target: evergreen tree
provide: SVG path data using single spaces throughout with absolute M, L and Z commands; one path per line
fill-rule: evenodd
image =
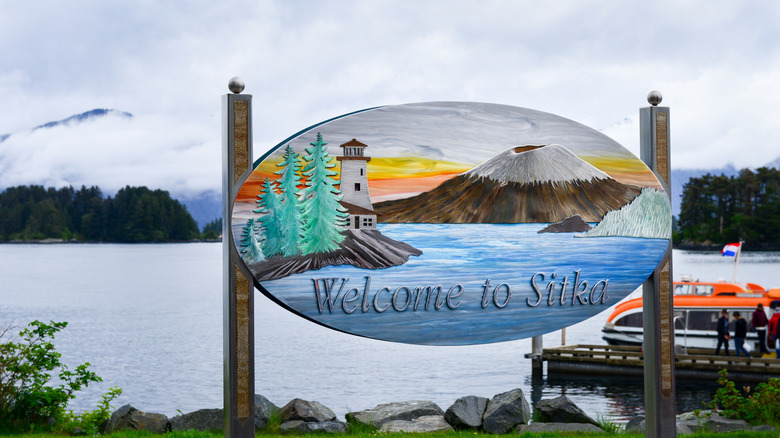
M 720 244 L 742 240 L 751 248 L 773 248 L 780 242 L 780 171 L 773 168 L 759 168 L 755 172 L 749 169 L 742 169 L 736 177 L 716 176 L 708 174 L 698 178 L 692 178 L 684 185 L 679 223 L 681 237 L 685 242 Z
M 341 199 L 340 192 L 335 186 L 341 182 L 333 178 L 338 172 L 331 170 L 335 165 L 327 150 L 326 144 L 319 132 L 316 140 L 306 150 L 307 154 L 304 158 L 307 163 L 303 170 L 303 174 L 308 177 L 307 186 L 302 207 L 303 223 L 301 249 L 303 254 L 308 254 L 330 252 L 338 249 L 341 242 L 344 238 L 342 231 L 347 216 L 346 211 L 339 203 Z
M 254 218 L 250 218 L 242 230 L 242 238 L 240 242 L 241 248 L 241 258 L 248 264 L 255 263 L 264 259 L 257 231 L 257 225 L 255 222 Z
M 202 238 L 207 239 L 217 239 L 222 232 L 222 218 L 220 217 L 209 222 L 203 227 L 202 234 Z
M 263 215 L 259 218 L 263 233 L 262 251 L 265 258 L 269 258 L 283 254 L 283 226 L 280 215 L 281 205 L 279 197 L 275 190 L 276 183 L 267 178 L 263 185 L 262 191 L 257 200 L 258 209 L 252 211 Z
M 301 207 L 299 199 L 300 191 L 298 188 L 301 179 L 299 174 L 300 170 L 299 155 L 293 151 L 292 147 L 288 145 L 283 156 L 284 161 L 276 165 L 283 168 L 275 173 L 281 176 L 278 182 L 279 186 L 282 191 L 281 196 L 281 207 L 279 214 L 282 227 L 282 252 L 284 256 L 290 256 L 300 254 L 301 232 L 302 223 L 301 218 Z
M 75 189 L 69 186 L 59 189 L 52 188 L 46 189 L 40 186 L 20 186 L 9 188 L 0 193 L 0 240 L 24 240 L 54 238 L 96 241 L 119 242 L 185 241 L 197 238 L 199 234 L 196 223 L 183 205 L 170 197 L 168 192 L 160 190 L 150 190 L 145 187 L 124 187 L 113 197 L 104 198 L 99 187 Z

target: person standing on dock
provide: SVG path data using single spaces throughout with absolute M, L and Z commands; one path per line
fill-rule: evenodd
M 717 346 L 715 351 L 715 355 L 719 355 L 721 346 L 724 345 L 725 355 L 728 356 L 728 343 L 729 338 L 728 323 L 728 314 L 726 309 L 721 310 L 721 316 L 717 322 Z
M 757 334 L 759 342 L 761 355 L 768 353 L 766 342 L 766 337 L 768 321 L 766 314 L 763 307 L 763 304 L 759 303 L 754 311 L 752 315 L 752 321 L 751 323 Z
M 780 359 L 780 338 L 780 317 L 780 310 L 773 306 L 774 313 L 770 320 L 768 325 L 769 329 L 768 330 L 770 342 L 769 341 L 770 347 L 776 347 L 776 358 Z
M 740 312 L 736 311 L 733 314 L 735 322 L 734 344 L 736 352 L 736 356 L 739 357 L 742 351 L 748 357 L 750 357 L 750 353 L 745 349 L 744 344 L 747 333 L 747 321 L 741 318 Z

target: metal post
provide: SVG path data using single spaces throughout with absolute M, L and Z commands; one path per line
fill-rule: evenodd
M 643 285 L 644 370 L 646 431 L 647 437 L 676 437 L 676 427 L 673 312 L 672 275 L 672 246 L 670 241 L 665 256 L 657 268 Z M 670 181 L 670 159 L 669 108 L 656 106 L 663 100 L 659 91 L 651 91 L 647 98 L 652 107 L 640 108 L 640 157 L 657 176 L 671 200 Z
M 543 350 L 543 338 L 540 334 L 539 336 L 532 336 L 532 351 L 531 355 L 532 363 L 532 377 L 537 376 L 541 377 L 543 373 L 543 362 L 542 358 Z
M 245 88 L 242 79 L 233 77 L 229 83 L 229 88 L 234 94 L 224 95 L 222 99 L 223 187 L 222 231 L 223 251 L 223 371 L 224 397 L 224 436 L 234 438 L 253 438 L 255 434 L 254 414 L 255 410 L 254 393 L 254 308 L 252 276 L 240 261 L 232 236 L 231 225 L 233 201 L 243 181 L 252 169 L 251 95 L 239 94 Z

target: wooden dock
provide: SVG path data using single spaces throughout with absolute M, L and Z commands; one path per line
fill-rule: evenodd
M 580 344 L 543 349 L 541 360 L 547 362 L 547 374 L 560 373 L 600 375 L 643 376 L 643 362 L 644 354 L 639 347 Z M 685 353 L 678 352 L 675 356 L 675 379 L 696 380 L 717 380 L 719 370 L 726 369 L 730 379 L 741 381 L 765 381 L 772 377 L 780 378 L 780 359 L 772 358 L 744 357 L 718 355 L 713 355 L 711 350 L 688 349 Z

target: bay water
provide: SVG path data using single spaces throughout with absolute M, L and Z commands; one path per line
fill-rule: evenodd
M 68 326 L 54 341 L 64 363 L 73 367 L 87 361 L 104 381 L 81 392 L 71 406 L 74 410 L 90 410 L 111 385 L 123 388 L 123 395 L 113 403 L 115 407 L 128 403 L 143 411 L 173 414 L 222 406 L 222 302 L 221 243 L 190 243 L 150 245 L 93 244 L 0 244 L 0 327 L 22 327 L 33 320 L 68 321 Z M 420 399 L 432 400 L 444 409 L 462 395 L 490 396 L 520 387 L 532 403 L 565 394 L 592 416 L 622 422 L 643 411 L 643 385 L 641 379 L 544 376 L 539 382 L 531 378 L 531 362 L 522 356 L 531 350 L 530 339 L 473 346 L 432 346 L 400 344 L 357 337 L 334 331 L 294 316 L 257 292 L 255 302 L 256 391 L 281 406 L 296 397 L 323 402 L 342 418 L 346 412 L 371 408 L 380 403 Z M 731 279 L 734 274 L 734 261 L 715 252 L 674 251 L 674 278 L 686 273 L 703 280 Z M 767 287 L 780 287 L 773 274 L 780 268 L 780 253 L 743 253 L 736 275 L 738 281 L 752 281 Z M 677 408 L 680 412 L 699 408 L 714 395 L 716 384 L 677 382 Z M 600 331 L 612 308 L 566 329 L 566 344 L 587 343 L 603 344 Z M 561 345 L 561 331 L 544 335 L 544 346 Z

